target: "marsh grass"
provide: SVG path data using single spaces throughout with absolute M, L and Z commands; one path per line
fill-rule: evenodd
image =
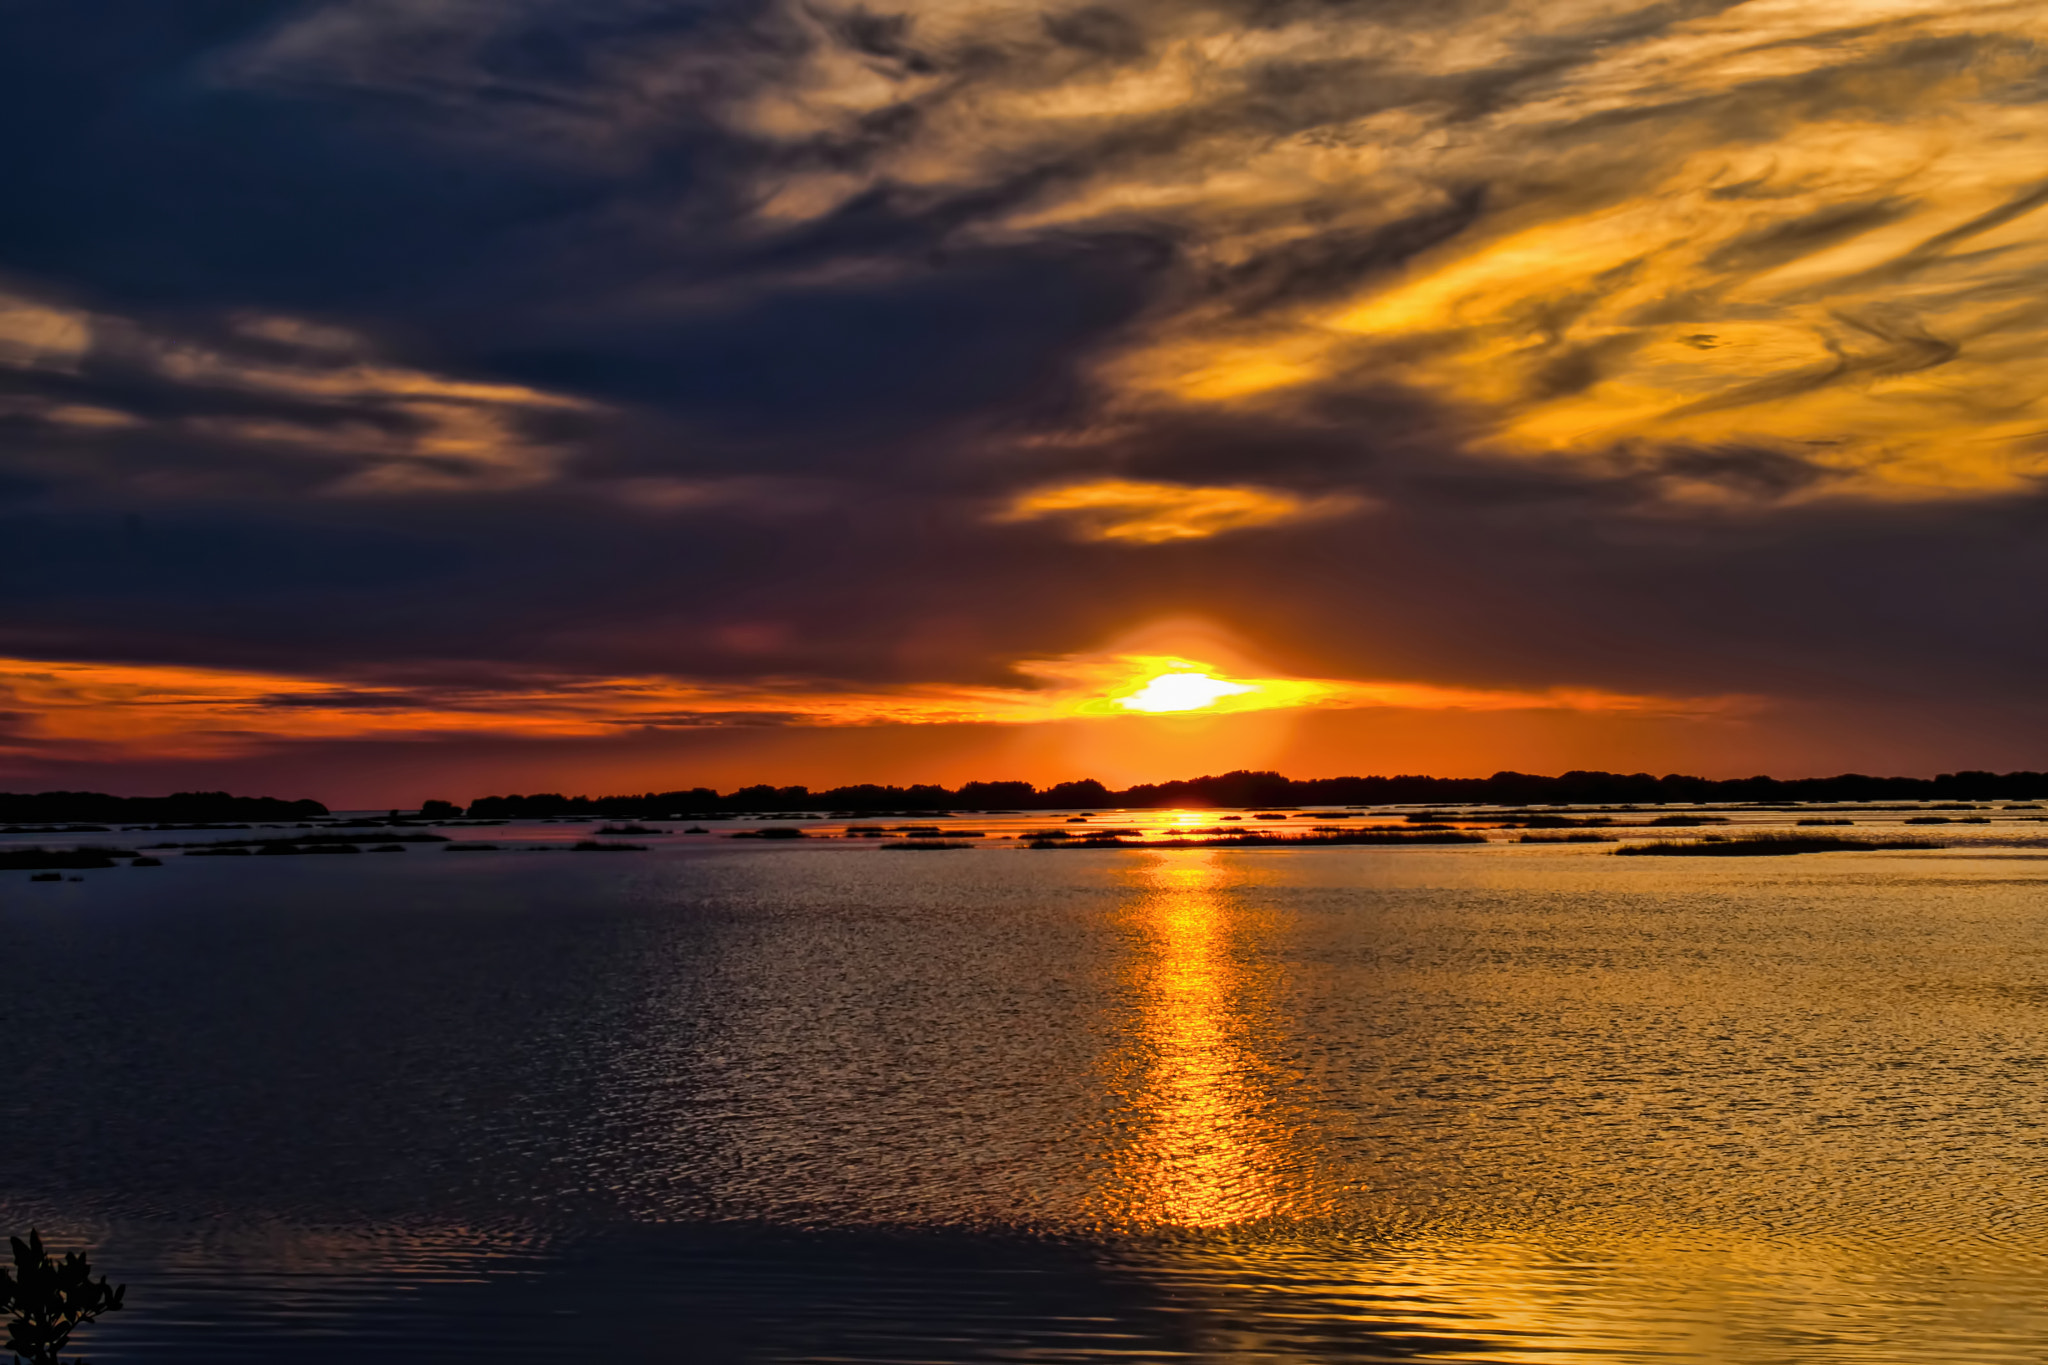
M 52 850 L 40 848 L 0 850 L 0 870 L 94 870 L 117 866 L 116 859 L 133 858 L 138 855 L 132 850 L 87 846 L 68 850 Z
M 1946 845 L 1930 841 L 1907 839 L 1873 839 L 1828 835 L 1806 835 L 1786 833 L 1762 833 L 1733 837 L 1709 838 L 1697 841 L 1659 841 L 1626 845 L 1613 850 L 1614 856 L 1689 856 L 1712 857 L 1777 856 L 1836 851 L 1915 850 L 1941 849 Z
M 240 847 L 262 852 L 281 846 L 291 851 L 308 850 L 315 845 L 341 845 L 427 843 L 449 843 L 448 836 L 422 833 L 391 834 L 382 832 L 375 835 L 310 832 L 305 834 L 286 836 L 262 836 L 201 842 L 160 842 L 145 846 L 150 850 L 179 849 L 187 851 L 224 851 Z

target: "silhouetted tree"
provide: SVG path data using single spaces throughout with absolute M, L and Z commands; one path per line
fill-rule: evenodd
M 1078 781 L 1061 782 L 1046 790 L 1042 797 L 1047 808 L 1096 806 L 1110 804 L 1110 792 L 1096 779 L 1083 779 Z
M 111 1287 L 104 1277 L 94 1282 L 88 1260 L 78 1252 L 67 1253 L 60 1263 L 47 1255 L 36 1230 L 30 1229 L 27 1241 L 10 1237 L 15 1267 L 12 1274 L 0 1269 L 0 1310 L 12 1315 L 6 1345 L 19 1365 L 60 1365 L 60 1354 L 77 1328 L 123 1306 L 126 1286 Z M 71 1365 L 86 1365 L 75 1358 Z
M 965 805 L 982 809 L 1006 807 L 1022 807 L 1033 801 L 1037 793 L 1030 782 L 1013 781 L 969 781 L 959 789 L 958 798 Z

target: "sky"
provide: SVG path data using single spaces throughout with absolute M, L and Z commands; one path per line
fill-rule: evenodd
M 374 806 L 501 792 L 1097 777 L 1114 785 L 1255 766 L 1310 776 L 1600 769 L 1728 775 L 2048 768 L 2041 615 L 2048 563 L 2048 3 L 1923 0 L 1137 0 L 1111 5 L 793 0 L 42 0 L 0 8 L 0 112 L 9 182 L 0 225 L 0 786 L 154 792 L 203 786 Z

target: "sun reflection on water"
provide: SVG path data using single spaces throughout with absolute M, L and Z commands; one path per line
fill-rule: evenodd
M 1274 1180 L 1276 1136 L 1270 1123 L 1265 1064 L 1252 1042 L 1251 1002 L 1259 995 L 1262 971 L 1242 949 L 1243 912 L 1221 893 L 1229 875 L 1213 849 L 1159 854 L 1135 874 L 1140 885 L 1126 913 L 1136 951 L 1126 982 L 1135 1013 L 1131 1034 L 1115 1063 L 1134 1113 L 1132 1138 L 1119 1160 L 1110 1196 L 1120 1216 L 1131 1222 L 1214 1229 L 1271 1215 L 1282 1203 Z

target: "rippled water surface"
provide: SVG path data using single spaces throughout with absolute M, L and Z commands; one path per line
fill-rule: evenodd
M 2016 845 L 1758 859 L 1611 858 L 1598 846 L 883 852 L 862 845 L 658 845 L 632 857 L 203 858 L 50 886 L 0 879 L 0 1026 L 9 1054 L 0 1204 L 131 1284 L 131 1307 L 86 1339 L 96 1360 L 922 1361 L 1333 1360 L 1828 1362 L 2040 1360 L 2048 1334 L 2047 1102 L 2048 851 Z

